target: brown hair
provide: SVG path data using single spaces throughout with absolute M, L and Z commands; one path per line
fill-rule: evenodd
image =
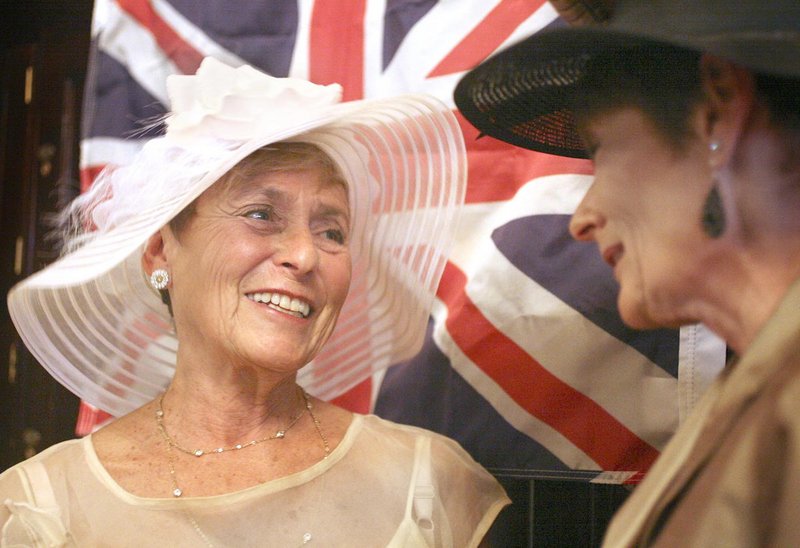
M 700 52 L 655 43 L 649 45 L 620 50 L 595 56 L 587 62 L 586 69 L 575 91 L 573 107 L 579 128 L 598 115 L 617 108 L 630 106 L 637 107 L 652 121 L 661 135 L 679 154 L 693 136 L 689 122 L 693 109 L 704 99 L 700 75 Z M 755 74 L 757 97 L 771 112 L 771 121 L 789 137 L 800 141 L 800 81 L 768 75 Z
M 622 107 L 638 107 L 654 124 L 666 141 L 678 151 L 682 150 L 691 134 L 689 122 L 691 113 L 701 100 L 703 95 L 699 70 L 700 53 L 676 47 L 654 44 L 597 55 L 588 61 L 584 75 L 578 83 L 575 95 L 574 110 L 579 127 L 600 114 Z
M 800 81 L 792 79 L 768 75 L 756 74 L 756 86 L 759 97 L 771 112 L 771 120 L 774 124 L 788 132 L 794 133 L 795 138 L 800 137 Z

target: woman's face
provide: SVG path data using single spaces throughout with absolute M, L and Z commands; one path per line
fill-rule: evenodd
M 332 332 L 348 291 L 351 273 L 351 260 L 348 246 L 350 219 L 347 190 L 343 184 L 326 179 L 317 168 L 300 171 L 260 175 L 250 180 L 232 185 L 214 185 L 197 200 L 195 211 L 177 237 L 168 229 L 164 230 L 164 250 L 172 279 L 171 296 L 179 343 L 229 362 L 249 363 L 281 372 L 296 370 L 306 364 L 317 354 Z
M 636 328 L 675 326 L 695 320 L 696 304 L 703 295 L 704 271 L 708 268 L 709 238 L 702 232 L 700 220 L 703 202 L 711 186 L 711 177 L 706 146 L 699 137 L 689 138 L 680 153 L 673 149 L 638 108 L 618 109 L 599 115 L 586 126 L 585 137 L 594 161 L 595 181 L 573 216 L 570 229 L 575 239 L 595 241 L 604 259 L 612 268 L 621 287 L 618 304 L 622 318 L 629 325 Z

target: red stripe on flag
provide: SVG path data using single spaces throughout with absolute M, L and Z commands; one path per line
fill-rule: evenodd
M 513 146 L 488 136 L 480 136 L 478 130 L 467 121 L 460 113 L 456 112 L 464 136 L 468 154 L 468 185 L 466 195 L 466 203 L 474 203 L 504 201 L 513 198 L 520 188 L 533 179 L 550 175 L 571 174 L 582 174 L 589 175 L 593 173 L 592 163 L 588 160 L 562 157 L 528 150 Z
M 597 463 L 605 470 L 646 470 L 659 455 L 658 451 L 637 436 L 594 401 L 557 378 L 494 326 L 481 312 L 465 293 L 467 278 L 456 266 L 448 262 L 437 295 L 448 307 L 447 329 L 454 341 L 471 361 L 502 387 L 509 396 L 529 413 L 558 431 Z
M 340 83 L 343 87 L 343 101 L 363 98 L 364 90 L 363 74 L 364 70 L 364 19 L 367 0 L 315 0 L 310 23 L 309 79 L 314 83 L 323 84 Z
M 82 437 L 91 433 L 96 430 L 105 422 L 111 419 L 111 415 L 86 403 L 85 401 L 81 401 L 79 407 L 75 430 L 75 434 Z
M 497 49 L 513 32 L 521 23 L 545 4 L 545 0 L 503 0 L 427 75 L 428 78 L 450 74 L 468 70 L 474 67 Z
M 80 169 L 80 192 L 82 193 L 87 191 L 100 173 L 106 166 L 106 164 L 99 165 L 91 165 Z
M 183 74 L 194 74 L 202 61 L 203 55 L 187 42 L 157 14 L 148 0 L 118 0 L 118 5 L 135 19 L 144 27 L 149 30 L 164 53 L 178 68 Z
M 357 413 L 366 414 L 370 412 L 372 393 L 372 386 L 371 379 L 366 379 L 352 388 L 348 391 L 332 399 L 331 403 Z

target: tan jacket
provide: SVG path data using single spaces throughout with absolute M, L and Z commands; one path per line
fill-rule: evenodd
M 604 546 L 726 546 L 800 546 L 800 282 L 796 282 L 750 348 L 738 362 L 729 366 L 704 397 L 698 407 L 675 435 L 645 479 L 634 491 L 614 518 L 606 534 Z

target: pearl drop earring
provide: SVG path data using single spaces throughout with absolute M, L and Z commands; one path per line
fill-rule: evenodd
M 720 237 L 724 234 L 727 224 L 724 208 L 715 174 L 712 174 L 713 184 L 703 204 L 701 218 L 701 225 L 705 233 L 710 237 L 715 239 Z M 714 140 L 709 142 L 709 149 L 711 153 L 717 152 L 720 148 L 720 141 Z M 714 164 L 713 158 L 710 163 Z

